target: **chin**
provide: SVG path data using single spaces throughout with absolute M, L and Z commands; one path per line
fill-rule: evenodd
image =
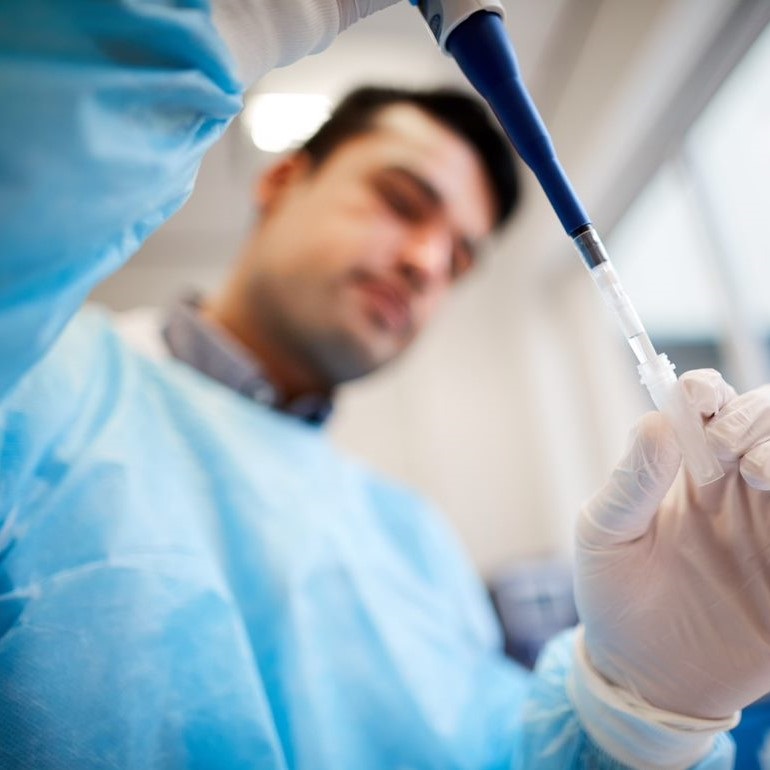
M 335 335 L 334 344 L 325 344 L 318 352 L 322 353 L 320 363 L 328 379 L 335 384 L 339 384 L 364 377 L 378 370 L 397 357 L 401 351 L 397 349 L 392 345 L 385 345 L 382 340 L 373 340 L 368 336 L 356 335 L 348 333 Z
M 388 363 L 390 359 L 379 358 L 366 351 L 363 352 L 359 349 L 355 351 L 348 351 L 346 355 L 341 356 L 335 361 L 334 372 L 335 379 L 337 383 L 347 382 L 365 377 L 375 372 Z

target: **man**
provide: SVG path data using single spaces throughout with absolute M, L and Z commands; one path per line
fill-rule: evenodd
M 258 361 L 268 385 L 264 390 L 279 406 L 300 398 L 324 403 L 338 384 L 365 375 L 393 359 L 418 335 L 448 291 L 472 266 L 482 239 L 505 219 L 515 204 L 516 180 L 509 149 L 478 103 L 453 91 L 422 92 L 368 88 L 353 93 L 337 108 L 332 119 L 300 149 L 274 165 L 261 179 L 254 197 L 260 217 L 243 247 L 239 260 L 220 294 L 205 301 L 199 316 Z M 172 349 L 185 347 L 187 332 L 173 322 L 166 333 Z
M 578 544 L 578 596 L 584 629 L 555 643 L 532 678 L 504 658 L 483 591 L 453 539 L 425 503 L 337 454 L 317 427 L 336 384 L 378 368 L 410 344 L 454 281 L 471 266 L 474 246 L 504 217 L 515 196 L 488 125 L 447 105 L 456 97 L 362 91 L 304 148 L 269 170 L 258 191 L 260 217 L 223 292 L 172 315 L 154 359 L 126 345 L 106 319 L 88 310 L 66 323 L 93 284 L 123 260 L 184 199 L 203 151 L 238 110 L 240 87 L 221 34 L 245 73 L 256 74 L 325 43 L 362 12 L 358 3 L 316 0 L 214 7 L 214 19 L 199 5 L 71 3 L 64 14 L 52 0 L 3 8 L 0 40 L 8 65 L 1 98 L 27 93 L 3 126 L 0 262 L 2 437 L 0 483 L 4 584 L 0 666 L 0 767 L 297 768 L 700 767 L 729 767 L 731 747 L 720 732 L 735 723 L 735 712 L 768 689 L 767 576 L 770 398 L 765 390 L 738 397 L 714 372 L 689 378 L 689 392 L 728 468 L 725 481 L 698 491 L 680 474 L 677 447 L 658 415 L 647 416 L 614 476 L 582 513 Z

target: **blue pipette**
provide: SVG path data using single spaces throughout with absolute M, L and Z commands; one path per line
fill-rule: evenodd
M 491 107 L 519 155 L 534 173 L 566 232 L 572 240 L 603 297 L 618 319 L 624 334 L 638 361 L 639 374 L 658 409 L 666 415 L 677 434 L 687 467 L 696 482 L 702 485 L 723 476 L 724 472 L 708 446 L 699 416 L 688 407 L 666 354 L 658 354 L 608 258 L 606 250 L 558 160 L 551 138 L 521 77 L 516 56 L 503 22 L 504 10 L 499 0 L 410 0 L 419 10 L 442 49 L 452 55 L 470 82 Z
M 516 56 L 502 20 L 503 9 L 499 2 L 451 1 L 411 0 L 421 11 L 442 49 L 450 53 L 470 82 L 491 107 L 521 157 L 534 173 L 567 233 L 572 237 L 591 224 L 587 214 L 559 162 L 549 134 L 521 77 Z

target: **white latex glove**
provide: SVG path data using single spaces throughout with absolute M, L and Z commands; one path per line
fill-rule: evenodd
M 320 52 L 329 46 L 338 34 L 357 21 L 395 3 L 399 0 L 211 0 L 212 17 L 219 33 L 227 45 L 238 66 L 238 73 L 245 86 L 250 85 L 273 68 L 287 65 L 309 54 Z M 420 24 L 419 14 L 415 13 L 415 24 Z
M 606 485 L 583 507 L 577 528 L 576 599 L 585 631 L 585 648 L 577 654 L 611 683 L 638 715 L 648 708 L 655 722 L 698 732 L 711 724 L 729 726 L 732 714 L 770 690 L 770 492 L 770 385 L 739 396 L 713 369 L 686 373 L 682 379 L 686 394 L 704 416 L 707 435 L 726 471 L 725 477 L 699 489 L 680 468 L 680 454 L 672 432 L 659 413 L 646 414 L 636 426 L 628 453 L 615 469 Z

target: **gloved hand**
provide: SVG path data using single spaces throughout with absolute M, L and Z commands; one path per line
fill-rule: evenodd
M 680 454 L 672 432 L 658 412 L 645 415 L 637 425 L 629 450 L 606 484 L 583 508 L 577 527 L 576 600 L 585 631 L 586 656 L 602 676 L 647 704 L 678 714 L 708 720 L 724 719 L 770 690 L 770 408 L 770 385 L 739 396 L 713 369 L 686 373 L 681 380 L 687 395 L 704 417 L 707 436 L 726 470 L 724 478 L 698 489 L 680 467 Z

